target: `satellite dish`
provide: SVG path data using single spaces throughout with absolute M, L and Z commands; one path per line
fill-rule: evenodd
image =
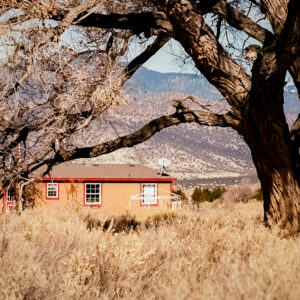
M 158 161 L 159 165 L 163 167 L 164 168 L 165 168 L 171 165 L 171 161 L 166 158 L 160 158 Z

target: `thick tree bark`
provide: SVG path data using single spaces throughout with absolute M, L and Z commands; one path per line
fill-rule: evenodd
M 274 223 L 278 224 L 290 233 L 296 233 L 300 231 L 300 180 L 298 167 L 299 163 L 299 153 L 296 144 L 292 142 L 288 125 L 285 118 L 283 107 L 283 88 L 285 84 L 286 69 L 294 62 L 294 58 L 299 54 L 299 47 L 300 37 L 297 24 L 299 24 L 300 18 L 298 13 L 299 9 L 299 4 L 295 0 L 291 0 L 289 4 L 289 12 L 283 28 L 278 39 L 265 46 L 264 51 L 260 53 L 253 66 L 252 73 L 252 86 L 248 101 L 247 109 L 241 123 L 241 133 L 244 137 L 250 148 L 252 155 L 262 186 L 264 197 L 264 206 L 265 220 L 270 226 Z
M 282 107 L 283 103 L 282 93 L 279 93 L 280 88 L 274 88 L 273 84 L 267 95 L 268 90 L 258 85 L 258 88 L 253 90 L 250 97 L 251 105 L 247 116 L 241 124 L 241 132 L 250 148 L 253 160 L 262 186 L 264 198 L 264 219 L 267 225 L 279 224 L 281 228 L 285 229 L 290 233 L 295 233 L 300 231 L 300 217 L 299 210 L 300 196 L 299 175 L 296 168 L 298 159 L 297 149 L 292 144 L 288 126 L 286 122 Z M 266 104 L 265 98 L 272 100 Z

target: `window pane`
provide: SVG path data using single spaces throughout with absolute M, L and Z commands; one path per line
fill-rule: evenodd
M 13 200 L 13 195 L 11 190 L 8 190 L 7 195 L 7 202 L 12 202 Z
M 86 184 L 85 187 L 85 202 L 88 204 L 100 204 L 101 202 L 100 196 L 101 184 Z
M 157 204 L 156 189 L 156 184 L 143 184 L 143 193 L 142 197 L 143 197 L 142 203 L 145 204 Z
M 56 183 L 48 183 L 47 186 L 47 197 L 54 198 L 58 197 L 58 184 Z

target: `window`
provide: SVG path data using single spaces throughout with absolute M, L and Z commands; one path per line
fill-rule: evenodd
M 150 183 L 152 184 L 142 184 L 142 204 L 148 205 L 156 205 L 157 203 L 157 186 L 158 185 Z
M 86 205 L 101 204 L 101 184 L 99 183 L 88 183 L 86 184 L 85 185 L 85 203 Z
M 7 202 L 13 202 L 13 197 L 14 199 L 13 195 L 13 191 L 12 190 L 8 190 L 7 195 L 7 200 L 6 198 Z
M 58 199 L 58 183 L 47 183 L 47 198 L 52 199 Z

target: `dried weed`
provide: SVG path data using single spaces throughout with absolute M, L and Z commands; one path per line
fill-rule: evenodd
M 126 217 L 126 224 L 116 230 L 117 219 L 110 223 L 104 232 L 104 224 L 99 217 L 69 211 L 47 210 L 27 210 L 22 215 L 0 216 L 0 299 L 188 299 L 298 299 L 300 295 L 300 238 L 283 239 L 262 225 L 262 204 L 258 202 L 249 202 L 223 208 L 203 206 L 202 210 L 192 211 L 187 208 L 179 212 L 154 216 L 148 220 L 149 226 L 140 225 L 138 230 L 133 230 L 130 218 Z

